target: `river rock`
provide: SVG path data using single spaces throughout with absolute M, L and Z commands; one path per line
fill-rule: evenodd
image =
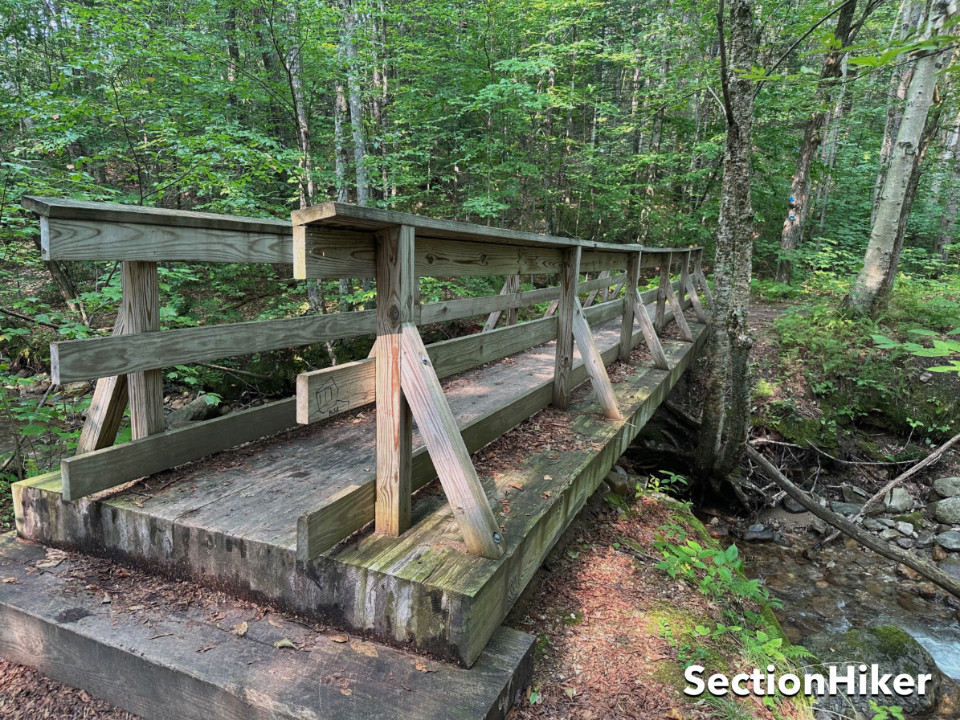
M 889 674 L 895 676 L 905 674 L 915 677 L 920 674 L 929 674 L 933 677 L 927 684 L 923 695 L 916 693 L 906 696 L 880 694 L 876 696 L 853 693 L 831 697 L 824 695 L 817 698 L 818 709 L 838 714 L 831 717 L 854 718 L 860 716 L 870 718 L 877 714 L 870 709 L 870 699 L 882 706 L 900 706 L 906 716 L 931 713 L 938 707 L 945 678 L 928 652 L 914 638 L 897 626 L 881 626 L 845 632 L 825 632 L 804 639 L 801 643 L 821 661 L 820 671 L 826 674 L 828 665 L 836 665 L 841 676 L 845 674 L 849 665 L 857 666 L 862 663 L 868 666 L 877 664 L 880 675 Z M 826 716 L 826 712 L 816 716 Z M 854 673 L 859 673 L 855 666 Z
M 897 521 L 895 527 L 895 529 L 903 535 L 909 537 L 914 533 L 914 528 L 912 524 L 908 522 L 902 521 Z
M 932 531 L 926 530 L 920 532 L 916 541 L 916 547 L 923 549 L 931 548 L 934 544 L 934 535 Z
M 960 532 L 952 530 L 937 535 L 935 539 L 938 544 L 948 551 L 960 551 Z
M 844 502 L 857 505 L 861 507 L 867 498 L 866 492 L 858 488 L 848 485 L 843 485 L 841 491 Z
M 897 529 L 893 528 L 887 528 L 880 533 L 881 537 L 886 540 L 894 540 L 903 536 L 901 534 Z
M 751 529 L 746 532 L 743 537 L 744 541 L 762 542 L 775 540 L 777 533 L 770 529 L 763 529 L 761 525 L 761 530 L 757 531 Z
M 217 405 L 208 403 L 205 396 L 201 395 L 182 407 L 171 412 L 167 419 L 167 424 L 168 428 L 182 427 L 188 423 L 210 419 L 219 415 L 219 409 Z
M 948 498 L 960 496 L 960 477 L 952 476 L 954 477 L 945 477 L 936 479 L 933 484 L 933 488 L 939 497 L 944 498 Z
M 948 553 L 945 549 L 938 545 L 935 545 L 932 550 L 931 554 L 934 561 L 940 562 L 948 557 Z
M 851 516 L 857 514 L 862 506 L 851 503 L 836 501 L 832 501 L 830 504 L 832 510 L 840 515 Z
M 892 528 L 895 526 L 895 522 L 888 518 L 878 518 L 877 521 L 883 526 L 888 528 Z
M 913 539 L 906 537 L 901 537 L 896 540 L 896 544 L 903 549 L 910 549 L 914 547 L 915 542 Z
M 960 580 L 960 558 L 954 555 L 949 555 L 939 562 L 938 566 L 942 571 L 955 578 Z
M 806 511 L 806 508 L 789 496 L 785 496 L 783 502 L 783 506 L 789 513 L 801 513 Z
M 937 586 L 927 580 L 919 583 L 917 587 L 918 592 L 923 598 L 932 599 L 936 597 L 938 590 Z
M 941 523 L 952 524 L 960 523 L 960 497 L 949 497 L 935 503 L 934 514 L 935 518 Z
M 884 528 L 884 525 L 880 523 L 877 519 L 869 517 L 865 517 L 862 522 L 862 526 L 866 529 L 874 532 L 878 532 Z
M 907 491 L 902 488 L 897 487 L 888 492 L 884 499 L 884 506 L 887 511 L 893 513 L 901 513 L 905 512 L 911 508 L 913 503 L 913 498 Z

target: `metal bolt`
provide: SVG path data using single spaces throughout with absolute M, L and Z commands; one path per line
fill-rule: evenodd
M 428 356 L 424 355 L 421 354 L 420 357 L 421 361 L 424 366 L 429 366 L 429 360 Z
M 493 538 L 494 542 L 499 544 L 501 542 L 501 538 L 500 534 L 495 532 L 493 535 Z

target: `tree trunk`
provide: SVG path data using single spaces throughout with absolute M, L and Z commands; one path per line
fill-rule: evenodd
M 873 204 L 871 212 L 871 227 L 875 221 L 881 193 L 892 153 L 894 139 L 898 132 L 903 113 L 902 104 L 911 80 L 913 68 L 909 65 L 896 64 L 890 80 L 884 133 L 879 158 L 879 167 L 873 195 Z M 901 41 L 906 39 L 911 32 L 919 32 L 922 28 L 924 4 L 919 0 L 903 0 L 899 12 L 899 25 L 890 36 L 891 43 L 895 38 L 894 32 Z
M 807 120 L 796 169 L 792 179 L 788 208 L 781 232 L 780 253 L 776 275 L 776 282 L 790 284 L 793 267 L 793 255 L 801 239 L 809 211 L 811 195 L 810 169 L 820 148 L 827 119 L 829 98 L 833 83 L 842 73 L 842 61 L 849 38 L 856 9 L 856 0 L 849 0 L 840 8 L 834 35 L 841 48 L 825 56 L 815 99 L 815 111 Z
M 954 232 L 956 217 L 960 208 L 960 173 L 957 168 L 956 162 L 960 154 L 960 115 L 956 115 L 948 132 L 941 157 L 941 163 L 946 174 L 944 181 L 944 197 L 942 202 L 943 210 L 939 223 L 939 230 L 935 244 L 935 250 L 946 262 L 947 256 L 946 247 L 954 242 Z
M 359 79 L 359 66 L 356 31 L 357 20 L 352 0 L 341 0 L 341 7 L 343 11 L 343 31 L 341 42 L 347 62 L 347 85 L 357 189 L 356 194 L 357 205 L 367 205 L 369 198 L 369 184 L 365 160 L 366 154 L 366 145 L 363 121 L 361 93 Z
M 754 101 L 754 85 L 737 74 L 749 70 L 756 61 L 758 38 L 751 0 L 733 0 L 730 6 L 730 51 L 728 60 L 724 32 L 724 4 L 721 0 L 718 12 L 718 22 L 721 44 L 721 75 L 726 126 L 726 143 L 714 272 L 714 288 L 707 350 L 706 393 L 703 406 L 701 434 L 696 454 L 697 468 L 719 489 L 721 479 L 736 467 L 747 438 L 750 392 L 748 359 L 751 342 L 747 329 L 753 242 L 753 214 L 750 189 L 750 156 Z
M 907 102 L 883 186 L 864 261 L 864 266 L 843 304 L 858 313 L 873 314 L 884 304 L 891 283 L 887 280 L 899 261 L 897 239 L 904 208 L 909 209 L 908 193 L 911 189 L 911 177 L 921 149 L 926 119 L 935 96 L 937 75 L 944 65 L 944 52 L 934 50 L 917 58 L 907 93 Z M 934 1 L 924 37 L 932 37 L 952 6 L 940 0 Z

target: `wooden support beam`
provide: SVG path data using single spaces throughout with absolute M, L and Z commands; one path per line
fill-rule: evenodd
M 514 275 L 508 275 L 500 293 L 501 296 L 512 295 L 518 293 L 520 284 L 520 275 L 512 274 Z M 490 314 L 481 332 L 488 332 L 494 330 L 504 310 L 499 309 L 490 313 Z M 517 307 L 511 307 L 507 309 L 507 317 L 506 324 L 511 325 L 516 324 L 517 316 Z
M 559 299 L 553 299 L 549 305 L 543 316 L 545 318 L 552 316 L 556 311 L 559 304 Z
M 712 293 L 702 268 L 702 261 L 703 249 L 701 248 L 697 248 L 696 255 L 694 275 L 703 291 L 707 300 L 712 303 Z
M 615 420 L 623 419 L 603 360 L 593 338 L 593 334 L 585 317 L 579 299 L 574 297 L 573 334 L 575 339 L 595 392 L 606 416 Z
M 402 353 L 401 366 L 401 382 L 403 390 L 452 510 L 470 554 L 497 560 L 504 552 L 504 545 L 489 503 L 472 463 L 470 456 L 415 325 L 404 323 L 401 332 Z
M 372 358 L 375 347 L 371 351 L 370 359 L 356 361 L 298 375 L 296 383 L 297 400 L 296 419 L 299 424 L 308 424 L 326 419 L 376 401 L 376 361 Z
M 401 327 L 412 320 L 417 283 L 414 267 L 414 227 L 396 226 L 380 231 L 377 249 L 377 338 L 375 395 L 377 407 L 377 453 L 376 532 L 398 536 L 410 527 L 412 428 L 410 409 L 401 387 Z
M 562 409 L 568 407 L 571 389 L 569 376 L 573 363 L 573 327 L 580 260 L 580 247 L 564 250 L 562 269 L 560 279 L 561 295 L 558 305 L 558 324 L 555 365 L 553 404 Z
M 63 499 L 70 501 L 124 484 L 280 431 L 296 425 L 295 398 L 288 398 L 193 425 L 163 432 L 126 443 L 97 450 L 63 460 L 61 465 Z
M 160 331 L 159 309 L 159 288 L 157 264 L 152 262 L 126 261 L 122 263 L 122 311 L 127 332 L 133 334 Z M 163 405 L 162 384 L 162 370 L 157 369 L 128 374 L 127 379 L 131 424 L 132 439 L 138 439 L 164 431 L 166 427 Z
M 691 263 L 693 251 L 688 250 L 686 254 L 680 280 L 681 288 L 685 288 L 690 300 L 698 321 L 705 323 L 708 321 L 695 287 L 694 276 L 689 269 Z
M 624 298 L 619 350 L 618 358 L 625 363 L 629 358 L 631 353 L 635 311 L 634 295 L 638 292 L 641 258 L 641 252 L 631 253 L 629 258 L 626 278 L 624 282 L 626 293 Z
M 643 336 L 655 366 L 660 369 L 669 370 L 669 365 L 663 349 L 645 306 L 642 296 L 636 288 L 633 293 L 634 316 L 639 320 Z
M 681 302 L 678 298 L 671 283 L 668 282 L 665 287 L 666 292 L 669 303 L 682 338 L 685 342 L 693 342 L 693 336 L 686 320 L 683 314 L 683 306 Z M 682 293 L 683 288 L 681 283 L 680 289 Z
M 655 314 L 653 321 L 653 326 L 657 334 L 662 333 L 665 322 L 665 311 L 668 297 L 667 293 L 670 283 L 672 259 L 672 254 L 667 254 L 661 257 L 660 264 L 659 286 L 657 292 Z
M 583 308 L 587 308 L 592 305 L 598 295 L 602 292 L 601 302 L 606 302 L 608 286 L 603 286 L 603 287 L 592 290 L 583 303 Z M 597 280 L 608 278 L 610 277 L 610 270 L 605 270 L 600 272 Z
M 99 379 L 94 390 L 94 394 L 83 425 L 75 454 L 79 455 L 96 450 L 112 446 L 116 438 L 128 401 L 127 376 L 122 374 Z M 117 336 L 125 334 L 124 314 L 120 312 L 114 324 L 113 335 Z

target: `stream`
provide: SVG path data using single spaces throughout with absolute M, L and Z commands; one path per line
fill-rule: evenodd
M 822 631 L 843 631 L 887 624 L 899 626 L 925 647 L 946 675 L 960 682 L 960 625 L 957 620 L 959 603 L 946 599 L 942 590 L 933 597 L 920 597 L 918 585 L 890 561 L 862 548 L 855 542 L 841 537 L 818 553 L 812 561 L 803 556 L 803 551 L 815 543 L 812 535 L 791 537 L 791 548 L 771 543 L 738 542 L 748 577 L 760 579 L 784 606 L 774 611 L 791 642 L 802 644 L 803 638 Z

